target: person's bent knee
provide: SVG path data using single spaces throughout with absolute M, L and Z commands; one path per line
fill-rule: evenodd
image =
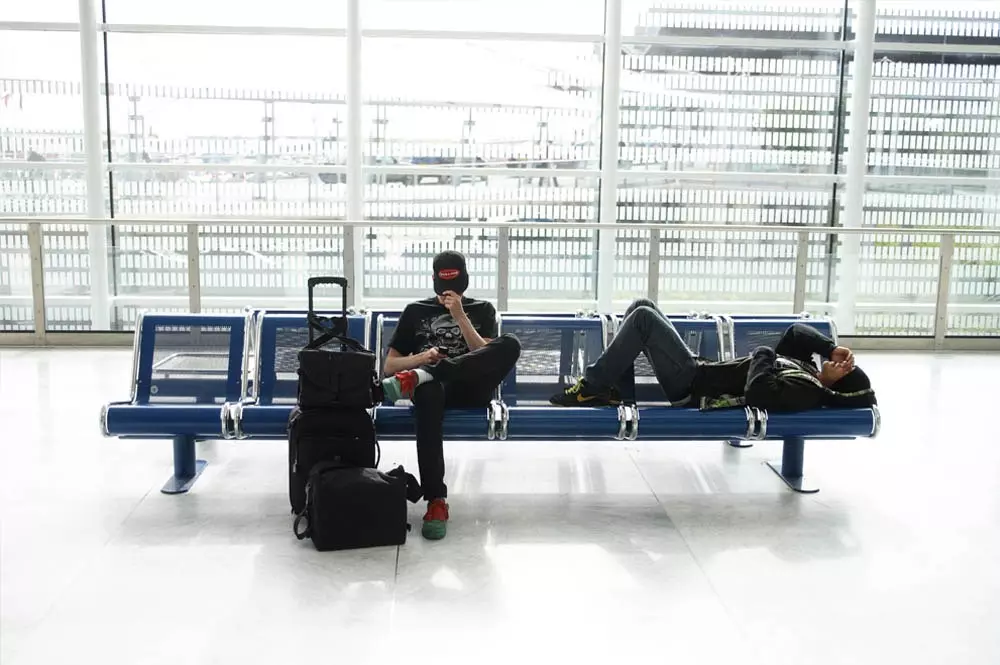
M 639 305 L 633 309 L 631 313 L 625 318 L 630 318 L 637 322 L 648 322 L 651 318 L 659 316 L 657 310 L 653 307 L 643 305 Z
M 633 301 L 625 311 L 624 316 L 626 317 L 638 309 L 643 307 L 651 309 L 655 311 L 657 307 L 656 303 L 649 299 L 645 298 L 638 298 Z
M 522 347 L 518 338 L 514 335 L 510 333 L 505 333 L 496 338 L 495 342 L 506 350 L 513 352 L 519 355 Z
M 505 333 L 492 340 L 489 344 L 495 351 L 497 355 L 513 363 L 519 358 L 521 350 L 521 344 L 518 338 L 514 335 L 509 333 Z

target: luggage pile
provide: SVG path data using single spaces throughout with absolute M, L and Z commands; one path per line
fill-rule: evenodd
M 289 418 L 289 498 L 295 518 L 293 529 L 299 540 L 310 538 L 317 550 L 324 551 L 404 544 L 408 529 L 406 500 L 419 501 L 420 489 L 415 478 L 400 466 L 388 473 L 378 471 L 380 453 L 371 411 L 382 399 L 375 354 L 347 335 L 347 279 L 340 277 L 315 277 L 308 280 L 308 345 L 299 352 L 298 403 Z M 319 285 L 339 285 L 343 292 L 341 316 L 325 317 L 315 313 L 314 292 Z

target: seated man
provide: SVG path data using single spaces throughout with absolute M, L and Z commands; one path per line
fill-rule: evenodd
M 444 251 L 433 260 L 435 297 L 414 302 L 404 309 L 392 338 L 383 369 L 388 378 L 382 382 L 386 398 L 393 401 L 403 398 L 413 399 L 416 416 L 416 438 L 420 479 L 428 507 L 421 532 L 425 538 L 437 540 L 445 536 L 449 516 L 444 479 L 443 424 L 445 408 L 479 408 L 488 406 L 498 386 L 514 366 L 520 355 L 520 344 L 516 337 L 509 335 L 498 336 L 497 314 L 493 304 L 464 297 L 469 281 L 465 258 L 458 252 Z
M 601 406 L 617 404 L 622 400 L 616 385 L 641 352 L 646 355 L 668 400 L 676 406 L 690 405 L 704 409 L 746 405 L 776 411 L 794 411 L 820 407 L 868 407 L 877 403 L 870 381 L 861 369 L 855 367 L 853 354 L 849 349 L 839 346 L 810 326 L 797 323 L 788 328 L 775 349 L 760 346 L 748 357 L 722 362 L 709 362 L 697 359 L 668 320 L 650 300 L 638 300 L 630 306 L 619 331 L 601 357 L 586 369 L 584 378 L 550 399 L 552 404 L 562 406 Z M 814 353 L 824 360 L 820 370 L 813 363 Z

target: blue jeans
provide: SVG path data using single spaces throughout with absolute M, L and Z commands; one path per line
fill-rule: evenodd
M 645 354 L 653 368 L 658 382 L 670 402 L 677 402 L 689 396 L 698 367 L 696 358 L 684 342 L 678 332 L 652 301 L 642 299 L 634 301 L 626 311 L 622 325 L 611 343 L 599 359 L 586 369 L 584 377 L 587 384 L 598 390 L 607 389 L 619 383 L 623 376 L 628 376 L 639 353 Z

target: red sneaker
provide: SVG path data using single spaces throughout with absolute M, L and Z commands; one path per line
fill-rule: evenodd
M 447 529 L 447 524 L 449 517 L 449 508 L 447 502 L 443 499 L 435 499 L 429 502 L 427 511 L 423 519 L 422 534 L 424 538 L 431 540 L 439 540 L 445 537 Z
M 397 373 L 392 377 L 384 379 L 382 383 L 384 395 L 391 402 L 395 402 L 401 399 L 412 399 L 413 394 L 418 384 L 418 378 L 416 372 L 412 370 Z

